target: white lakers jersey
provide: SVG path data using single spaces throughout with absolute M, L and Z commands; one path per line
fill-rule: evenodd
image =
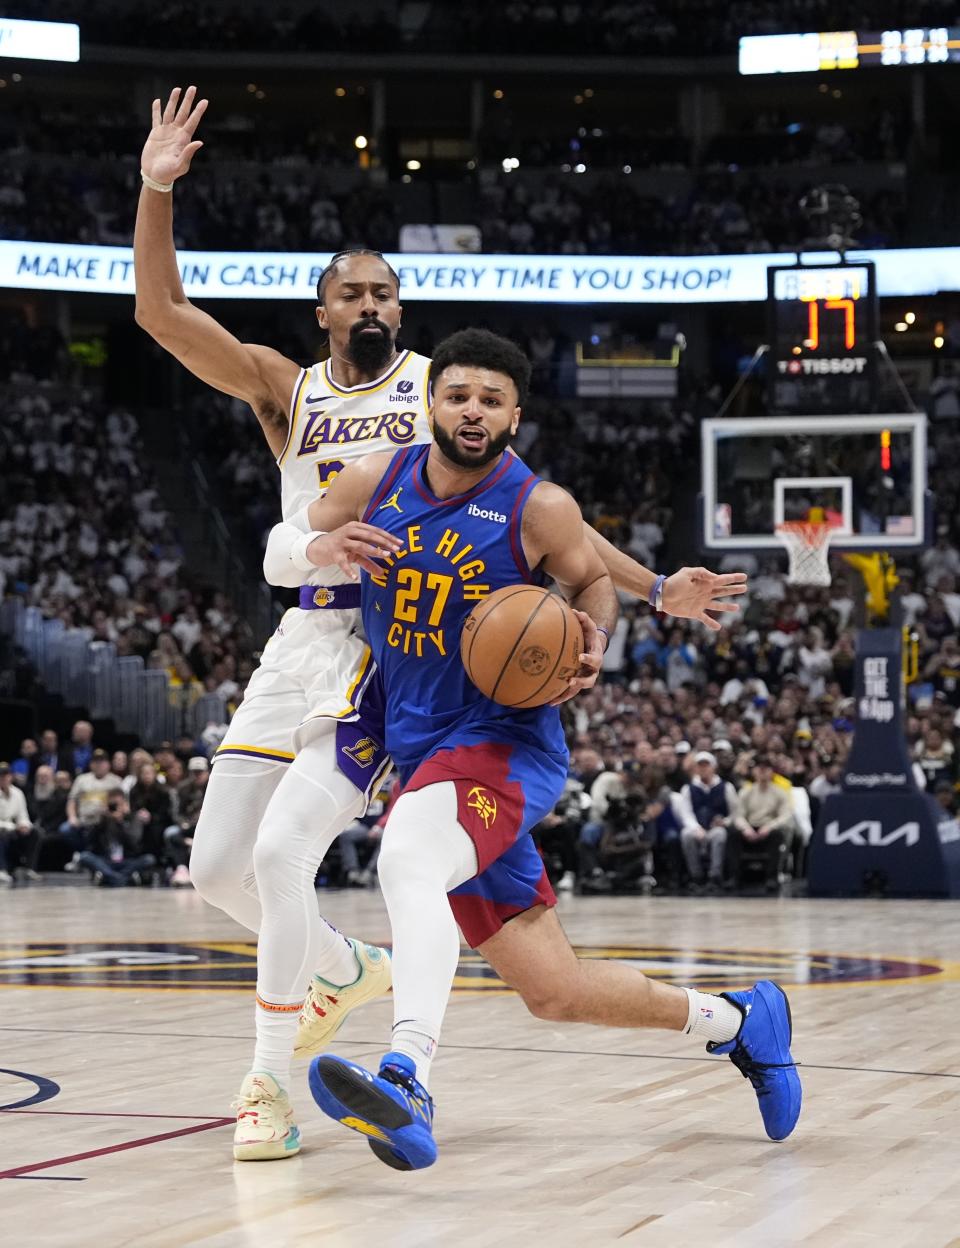
M 277 461 L 281 474 L 281 505 L 284 520 L 299 512 L 328 487 L 333 478 L 347 463 L 370 453 L 396 449 L 431 440 L 427 416 L 430 359 L 410 351 L 403 351 L 379 379 L 349 388 L 339 386 L 332 378 L 329 360 L 301 371 L 292 398 L 288 439 Z

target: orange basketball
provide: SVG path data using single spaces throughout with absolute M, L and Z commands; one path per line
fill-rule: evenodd
M 568 680 L 578 672 L 584 644 L 581 626 L 572 610 L 563 599 L 545 589 L 530 585 L 512 585 L 497 590 L 476 605 L 465 622 L 461 638 L 461 659 L 471 680 L 483 694 L 500 704 L 517 708 L 531 708 L 547 704 L 566 690 Z

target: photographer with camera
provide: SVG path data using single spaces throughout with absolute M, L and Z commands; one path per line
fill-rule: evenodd
M 724 882 L 724 864 L 728 833 L 739 817 L 740 807 L 736 791 L 732 783 L 722 780 L 717 773 L 716 757 L 706 750 L 695 754 L 695 774 L 681 792 L 681 808 L 683 821 L 681 844 L 690 880 L 690 890 L 696 894 L 704 890 L 704 860 L 708 858 L 707 892 L 719 892 Z
M 616 783 L 609 783 L 606 789 L 604 807 L 601 813 L 594 798 L 594 814 L 599 817 L 602 829 L 598 842 L 591 844 L 581 837 L 580 858 L 584 892 L 604 892 L 639 886 L 643 889 L 650 889 L 656 884 L 652 874 L 653 862 L 653 846 L 656 835 L 648 797 L 640 779 L 639 768 L 628 764 L 622 771 L 615 773 Z
M 156 864 L 154 855 L 141 853 L 142 832 L 139 827 L 134 831 L 134 825 L 126 799 L 122 793 L 111 793 L 107 799 L 105 812 L 89 832 L 87 849 L 80 854 L 79 866 L 90 870 L 93 884 L 111 887 L 142 883 L 142 873 L 150 871 Z
M 569 776 L 563 792 L 554 809 L 532 829 L 532 835 L 546 863 L 549 876 L 558 892 L 572 892 L 577 883 L 578 871 L 578 843 L 591 803 L 583 784 L 573 776 Z

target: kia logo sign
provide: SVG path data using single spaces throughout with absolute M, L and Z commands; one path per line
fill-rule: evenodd
M 839 821 L 834 820 L 827 824 L 825 830 L 825 844 L 836 846 L 847 843 L 861 847 L 886 847 L 901 839 L 908 848 L 918 844 L 920 837 L 920 825 L 915 821 L 905 823 L 885 835 L 880 820 L 865 820 L 841 831 Z

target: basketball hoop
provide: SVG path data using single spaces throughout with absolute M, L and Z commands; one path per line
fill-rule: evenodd
M 836 525 L 830 521 L 807 521 L 786 521 L 775 526 L 776 535 L 786 548 L 789 556 L 788 582 L 796 585 L 828 586 L 832 583 L 828 561 L 830 538 Z

